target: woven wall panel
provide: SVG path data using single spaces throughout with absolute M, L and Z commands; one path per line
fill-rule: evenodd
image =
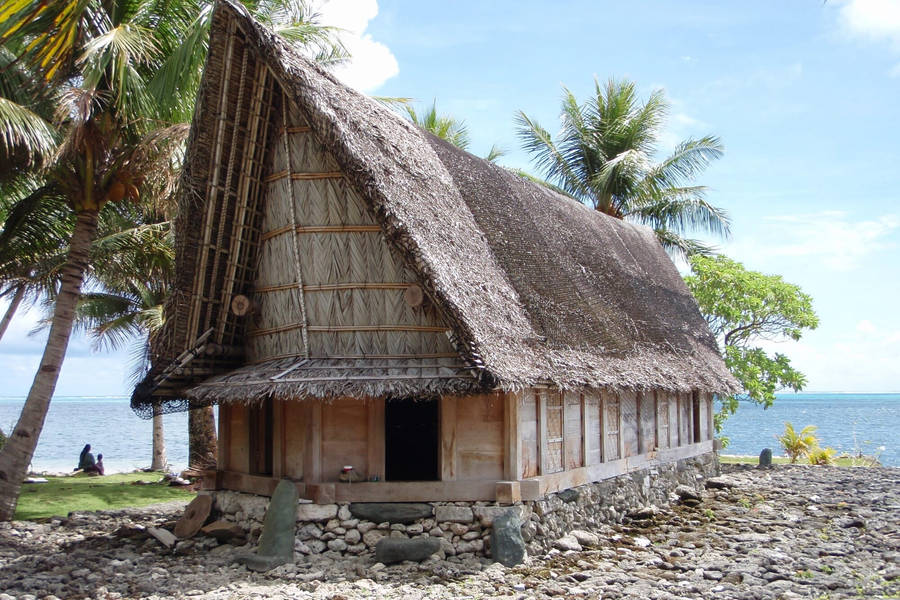
M 544 398 L 547 421 L 545 430 L 547 437 L 547 449 L 546 464 L 542 470 L 543 474 L 555 473 L 563 470 L 563 436 L 564 418 L 562 396 L 559 392 L 552 392 L 544 393 Z
M 619 450 L 619 437 L 620 405 L 618 397 L 612 394 L 602 393 L 603 407 L 603 426 L 605 430 L 604 443 L 604 456 L 605 461 L 617 460 L 621 458 Z
M 268 182 L 261 248 L 257 273 L 255 299 L 258 310 L 250 336 L 250 355 L 254 361 L 303 352 L 302 325 L 305 321 L 310 356 L 412 355 L 454 352 L 445 332 L 447 327 L 435 306 L 427 300 L 421 307 L 410 307 L 404 299 L 404 288 L 416 280 L 378 230 L 348 232 L 347 227 L 377 227 L 376 221 L 362 199 L 343 177 L 300 180 L 286 176 Z M 294 130 L 282 134 L 275 142 L 270 173 L 331 173 L 339 171 L 335 160 L 316 145 L 313 133 Z M 392 327 L 395 331 L 365 331 L 372 326 Z M 328 227 L 340 230 L 308 231 L 310 227 Z M 435 331 L 407 331 L 403 328 L 431 328 Z M 294 289 L 270 289 L 291 284 L 297 285 Z M 298 120 L 289 126 L 303 127 Z M 302 295 L 298 286 L 301 280 L 304 287 Z

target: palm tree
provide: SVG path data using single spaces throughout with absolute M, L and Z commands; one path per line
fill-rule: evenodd
M 565 193 L 607 215 L 648 225 L 654 229 L 664 248 L 678 255 L 713 252 L 711 247 L 698 241 L 682 237 L 685 232 L 697 229 L 725 237 L 730 232 L 727 213 L 705 201 L 706 187 L 689 184 L 692 179 L 724 152 L 718 137 L 710 136 L 680 142 L 672 154 L 658 162 L 654 162 L 662 127 L 669 108 L 662 91 L 655 91 L 643 105 L 639 102 L 633 82 L 611 80 L 604 87 L 595 79 L 595 94 L 581 105 L 571 92 L 564 87 L 561 111 L 562 127 L 556 138 L 521 110 L 516 116 L 518 135 L 539 170 Z
M 809 453 L 818 447 L 818 439 L 815 433 L 817 427 L 813 425 L 809 425 L 803 428 L 800 432 L 796 432 L 794 428 L 790 422 L 785 422 L 785 428 L 784 433 L 780 436 L 775 436 L 789 458 L 791 464 L 795 464 L 800 457 Z
M 421 114 L 410 104 L 405 104 L 404 108 L 410 121 L 417 126 L 450 143 L 464 150 L 468 148 L 470 142 L 468 129 L 464 122 L 449 115 L 439 114 L 436 109 L 436 101 L 433 101 L 431 108 Z
M 184 122 L 191 112 L 206 50 L 211 3 L 191 0 L 160 3 L 150 0 L 96 2 L 92 0 L 63 0 L 51 3 L 40 0 L 3 0 L 0 4 L 0 52 L 10 60 L 0 74 L 0 132 L 6 157 L 14 159 L 13 168 L 0 172 L 2 182 L 35 178 L 39 198 L 55 198 L 67 207 L 74 222 L 67 245 L 67 258 L 61 271 L 48 338 L 41 364 L 9 442 L 0 451 L 0 520 L 12 519 L 27 466 L 33 456 L 68 344 L 101 212 L 117 209 L 125 203 L 153 195 L 161 181 L 170 190 L 174 169 L 152 169 L 171 162 L 163 150 L 173 151 L 171 123 Z M 287 21 L 280 33 L 291 40 L 309 40 L 315 56 L 334 63 L 346 54 L 327 28 L 316 28 L 309 23 Z M 305 1 L 276 0 L 272 2 L 248 2 L 252 10 L 278 20 L 311 14 Z M 22 109 L 29 104 L 17 100 L 11 91 L 21 79 L 32 83 L 38 104 L 56 106 L 55 119 Z

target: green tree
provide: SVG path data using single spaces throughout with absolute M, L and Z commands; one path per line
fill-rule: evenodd
M 701 242 L 683 237 L 686 232 L 697 230 L 725 237 L 729 232 L 729 220 L 725 212 L 706 201 L 706 187 L 691 184 L 692 180 L 724 152 L 718 137 L 710 136 L 680 142 L 669 156 L 658 162 L 654 162 L 662 129 L 669 108 L 662 91 L 655 91 L 644 104 L 639 102 L 634 83 L 610 79 L 604 87 L 596 80 L 594 95 L 581 105 L 570 90 L 564 88 L 561 111 L 562 128 L 555 138 L 536 121 L 520 110 L 516 115 L 518 134 L 524 148 L 533 155 L 534 164 L 547 180 L 565 193 L 605 214 L 651 226 L 667 251 L 685 256 L 697 253 L 710 254 L 713 248 Z
M 748 270 L 740 263 L 724 256 L 709 257 L 697 255 L 690 258 L 691 273 L 685 280 L 709 326 L 719 342 L 727 366 L 743 387 L 743 394 L 722 398 L 722 408 L 715 418 L 716 431 L 720 431 L 725 419 L 737 410 L 739 399 L 748 399 L 767 408 L 775 401 L 775 392 L 781 389 L 801 390 L 806 382 L 805 376 L 791 366 L 790 358 L 780 353 L 770 354 L 757 345 L 761 341 L 799 340 L 805 330 L 815 329 L 819 322 L 810 296 L 804 293 L 799 286 L 785 282 L 781 277 Z
M 0 454 L 0 521 L 13 517 L 24 473 L 36 447 L 69 340 L 101 212 L 141 198 L 156 198 L 158 182 L 173 182 L 177 169 L 159 167 L 172 164 L 163 149 L 174 150 L 171 141 L 191 112 L 206 51 L 211 3 L 194 0 L 177 0 L 172 2 L 71 0 L 48 3 L 41 0 L 5 0 L 0 3 L 0 51 L 8 66 L 0 71 L 0 136 L 9 165 L 4 165 L 1 182 L 21 185 L 26 178 L 34 179 L 36 193 L 28 196 L 30 205 L 51 197 L 68 208 L 74 223 L 66 246 L 67 258 L 61 270 L 45 352 L 17 424 Z M 247 2 L 254 13 L 279 24 L 279 32 L 289 40 L 310 42 L 315 56 L 332 63 L 347 55 L 328 29 L 292 19 L 310 14 L 307 2 L 278 0 L 271 2 Z M 29 110 L 14 91 L 20 80 L 33 85 L 32 105 L 57 107 L 53 118 Z

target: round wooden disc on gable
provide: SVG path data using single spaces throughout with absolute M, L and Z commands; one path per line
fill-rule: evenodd
M 411 307 L 416 307 L 421 306 L 424 300 L 424 293 L 421 287 L 416 284 L 410 284 L 404 292 L 404 298 L 407 304 Z
M 186 539 L 194 536 L 202 527 L 210 514 L 212 506 L 212 497 L 208 495 L 198 495 L 188 505 L 183 516 L 177 523 L 174 529 L 175 535 L 181 539 Z
M 250 312 L 252 304 L 250 299 L 244 295 L 240 294 L 233 297 L 231 303 L 231 309 L 233 313 L 238 316 L 243 316 Z

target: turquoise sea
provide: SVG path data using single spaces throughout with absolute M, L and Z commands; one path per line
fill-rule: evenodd
M 779 396 L 774 406 L 768 410 L 743 402 L 738 412 L 728 421 L 724 433 L 732 440 L 725 453 L 757 455 L 763 447 L 771 447 L 776 455 L 781 454 L 774 436 L 782 432 L 786 420 L 798 428 L 811 424 L 818 426 L 818 435 L 823 445 L 834 447 L 838 452 L 877 454 L 883 464 L 900 467 L 900 394 L 847 394 L 804 393 Z M 73 470 L 83 444 L 91 443 L 94 453 L 104 453 L 104 462 L 109 472 L 124 471 L 150 466 L 152 435 L 151 422 L 140 419 L 131 410 L 126 397 L 55 397 L 52 402 L 32 465 L 33 470 L 59 472 Z M 169 462 L 176 471 L 187 466 L 187 417 L 184 412 L 164 416 L 165 435 Z M 24 401 L 23 397 L 0 397 L 0 428 L 7 432 L 12 429 Z
M 797 431 L 808 425 L 816 425 L 821 447 L 834 447 L 839 453 L 877 455 L 882 464 L 900 467 L 900 394 L 804 393 L 795 394 L 779 394 L 773 406 L 767 410 L 752 403 L 742 402 L 737 412 L 726 423 L 722 434 L 730 438 L 730 445 L 724 450 L 725 454 L 756 455 L 765 447 L 770 447 L 775 455 L 783 454 L 775 438 L 783 432 L 785 421 L 790 421 Z
M 52 401 L 32 464 L 32 470 L 38 472 L 64 472 L 74 470 L 79 453 L 85 444 L 90 443 L 94 454 L 102 453 L 106 472 L 126 472 L 150 466 L 152 454 L 152 421 L 139 418 L 131 411 L 128 397 L 55 397 Z M 188 436 L 186 412 L 164 415 L 164 433 L 170 470 L 181 471 L 187 466 Z M 0 397 L 0 428 L 8 434 L 17 420 L 24 401 L 24 397 Z

